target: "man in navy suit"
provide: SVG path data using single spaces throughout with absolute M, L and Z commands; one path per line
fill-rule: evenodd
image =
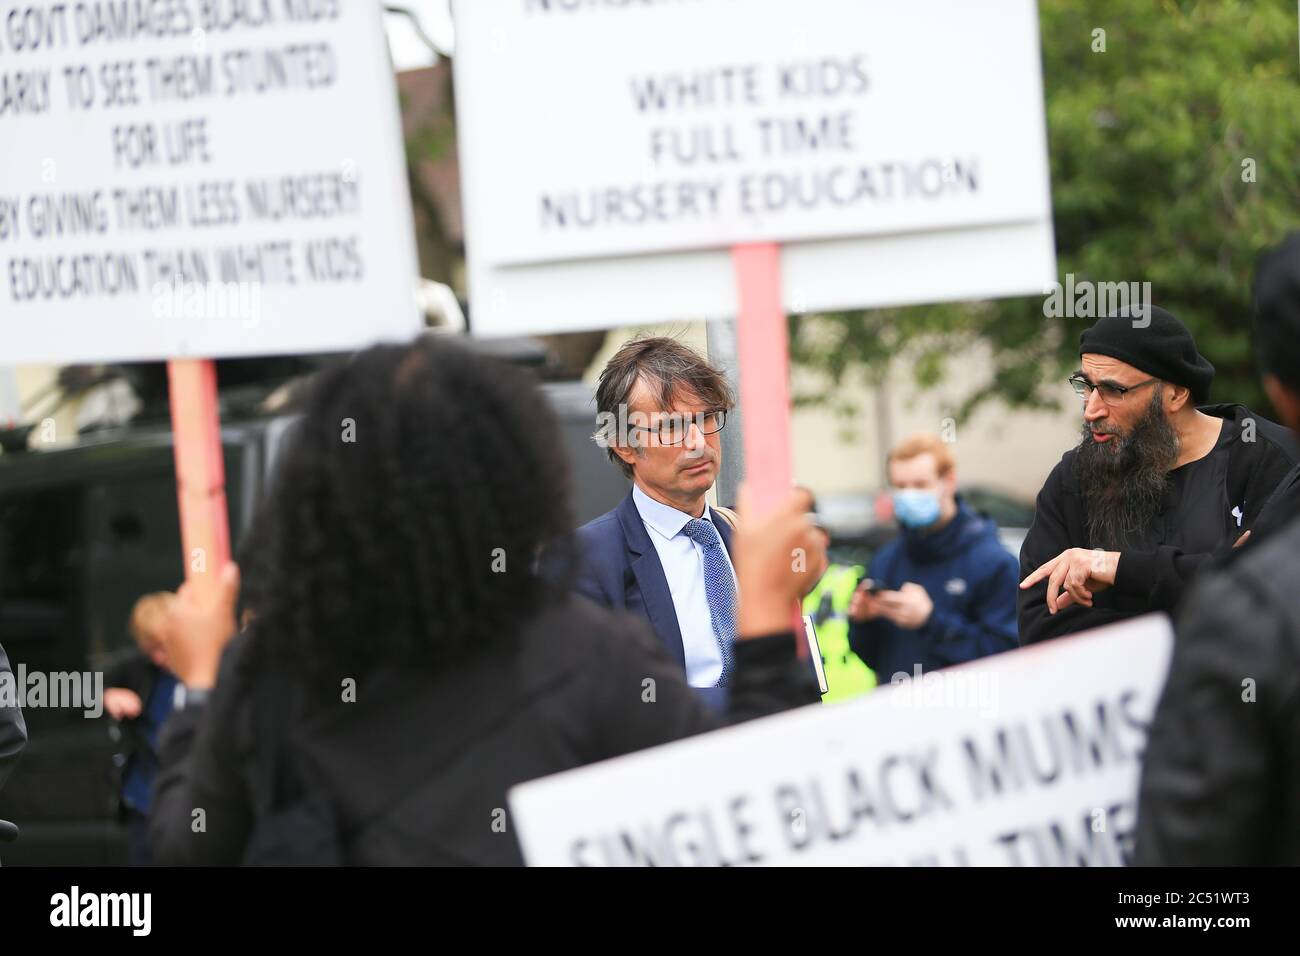
M 705 495 L 717 478 L 721 463 L 720 432 L 735 401 L 725 378 L 701 356 L 672 338 L 656 337 L 633 340 L 618 351 L 603 370 L 597 389 L 598 425 L 595 440 L 606 448 L 610 458 L 634 484 L 630 493 L 615 509 L 577 530 L 575 589 L 599 604 L 643 616 L 695 688 L 725 687 L 729 682 L 737 596 L 736 583 L 731 561 L 731 528 L 724 516 L 706 505 Z

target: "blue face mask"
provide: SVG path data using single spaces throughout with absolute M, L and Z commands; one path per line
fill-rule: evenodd
M 915 529 L 927 527 L 933 524 L 939 519 L 941 512 L 940 500 L 937 492 L 917 489 L 902 489 L 892 493 L 895 518 L 905 527 Z

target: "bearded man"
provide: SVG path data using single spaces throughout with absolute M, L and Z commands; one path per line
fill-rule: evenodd
M 1028 644 L 1158 610 L 1171 611 L 1197 570 L 1245 539 L 1262 506 L 1298 457 L 1294 439 L 1287 430 L 1238 404 L 1206 405 L 1214 371 L 1181 321 L 1163 309 L 1148 305 L 1145 313 L 1128 309 L 1101 319 L 1080 336 L 1081 367 L 1069 379 L 1085 403 L 1081 444 L 1064 455 L 1038 495 L 1036 518 L 1022 546 L 1018 616 L 1020 644 Z

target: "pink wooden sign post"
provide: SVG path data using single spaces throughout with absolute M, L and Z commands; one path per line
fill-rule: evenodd
M 177 490 L 186 580 L 203 594 L 216 585 L 221 570 L 231 557 L 223 456 L 217 398 L 215 363 L 209 359 L 183 359 L 168 361 L 168 374 Z
M 746 471 L 745 480 L 753 507 L 761 514 L 775 507 L 792 489 L 791 441 L 788 336 L 781 294 L 780 249 L 774 242 L 734 245 L 731 254 L 739 292 L 737 344 Z M 798 605 L 792 608 L 792 628 L 798 633 L 803 629 Z M 798 644 L 801 657 L 808 653 L 803 641 Z

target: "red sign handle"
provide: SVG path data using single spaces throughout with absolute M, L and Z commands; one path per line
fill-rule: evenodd
M 221 570 L 230 559 L 230 543 L 215 367 L 213 360 L 182 359 L 168 361 L 168 371 L 176 479 L 186 580 L 202 594 L 216 587 Z
M 745 479 L 751 505 L 760 515 L 772 509 L 788 495 L 793 485 L 791 437 L 788 334 L 781 292 L 780 249 L 776 243 L 737 244 L 730 250 L 739 293 L 737 348 L 746 472 Z M 792 630 L 802 634 L 802 618 L 797 603 L 792 609 Z M 800 657 L 807 656 L 808 648 L 803 641 L 798 642 Z

